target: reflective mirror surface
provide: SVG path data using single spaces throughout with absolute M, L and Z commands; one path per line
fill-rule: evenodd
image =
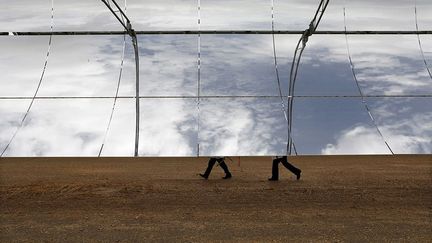
M 400 0 L 385 1 L 363 0 L 346 0 L 346 24 L 348 30 L 406 30 L 415 31 L 415 24 L 414 1 Z
M 82 0 L 66 1 L 68 0 L 54 0 L 54 30 L 59 31 L 76 31 L 91 30 L 95 31 L 110 30 L 115 30 L 119 31 L 124 29 L 118 21 L 104 4 L 102 1 L 98 0 L 94 1 Z M 123 0 L 117 0 L 116 2 L 124 9 L 125 4 Z M 113 8 L 115 8 L 113 2 L 108 1 Z
M 287 126 L 281 108 L 280 100 L 277 97 L 272 99 L 220 99 L 216 100 L 212 99 L 202 101 L 201 114 L 201 128 L 199 133 L 200 143 L 200 154 L 204 156 L 217 155 L 247 155 L 252 154 L 256 155 L 277 154 L 286 154 Z
M 404 154 L 432 154 L 432 99 L 430 98 L 374 98 L 370 98 L 367 100 L 370 105 L 372 111 L 376 118 L 377 122 L 381 128 L 383 135 L 385 136 L 395 153 Z
M 0 79 L 0 97 L 26 96 L 31 97 L 33 96 L 41 77 L 48 50 L 49 37 L 43 36 L 27 37 L 29 36 L 11 37 L 8 36 L 4 37 L 0 37 L 0 71 L 2 75 Z
M 136 63 L 131 36 L 98 34 L 92 31 L 120 31 L 124 29 L 102 1 L 85 1 L 46 0 L 36 3 L 29 1 L 0 1 L 3 7 L 0 12 L 0 72 L 0 152 L 11 142 L 4 156 L 119 156 L 134 156 L 136 129 Z M 317 30 L 343 31 L 336 34 L 312 34 L 304 45 L 294 89 L 292 135 L 297 154 L 432 154 L 432 35 L 427 33 L 383 34 L 344 34 L 345 27 L 348 31 L 432 31 L 432 2 L 425 0 L 408 1 L 334 0 L 329 4 Z M 242 34 L 226 33 L 150 34 L 138 34 L 139 114 L 139 156 L 222 156 L 285 155 L 288 136 L 288 123 L 285 118 L 292 65 L 300 34 Z M 125 1 L 118 1 L 137 31 L 198 30 L 286 30 L 304 31 L 317 10 L 319 0 L 266 1 L 252 0 L 197 0 Z M 54 31 L 88 31 L 93 35 L 53 35 L 50 42 L 51 19 Z M 11 36 L 18 31 L 31 31 L 22 36 Z M 42 37 L 33 31 L 47 32 Z
M 18 100 L 0 100 L 0 148 L 2 152 L 9 142 L 11 138 L 19 126 L 30 102 L 29 100 Z
M 432 28 L 432 15 L 430 14 L 432 11 L 432 5 L 430 1 L 428 0 L 415 0 L 417 16 L 419 30 L 431 30 Z
M 140 156 L 197 156 L 197 112 L 196 101 L 193 99 L 141 99 L 140 143 L 139 152 Z
M 271 35 L 204 35 L 201 39 L 202 46 L 201 47 L 201 90 L 203 95 L 276 95 L 278 91 L 273 52 L 272 39 Z
M 171 95 L 196 95 L 198 83 L 197 81 L 198 73 L 198 40 L 197 36 L 191 35 L 156 35 L 154 36 L 139 36 L 139 43 L 140 65 L 140 75 L 141 79 L 140 86 L 140 94 L 144 96 Z M 135 64 L 134 59 L 131 59 L 134 55 L 132 50 L 127 52 L 128 60 L 135 69 Z M 132 85 L 132 92 L 133 94 L 136 86 Z M 136 82 L 133 77 L 133 84 Z M 134 72 L 129 72 L 134 75 Z
M 148 0 L 144 1 L 138 0 L 127 0 L 127 12 L 132 24 L 136 30 L 197 30 L 198 26 L 198 0 Z
M 95 100 L 89 100 L 81 99 L 79 100 L 37 100 L 24 124 L 6 152 L 5 156 L 97 156 L 103 137 L 105 130 L 104 126 L 108 120 L 110 109 L 110 104 L 107 99 Z M 2 141 L 7 141 L 9 137 L 4 136 L 2 132 Z M 15 109 L 6 105 L 6 112 L 10 109 Z M 20 115 L 16 114 L 14 120 Z
M 308 46 L 305 50 L 302 58 L 302 62 L 300 67 L 296 84 L 296 95 L 360 95 L 357 87 L 355 81 L 350 64 L 346 44 L 346 39 L 344 35 L 330 36 L 321 35 L 319 36 L 315 36 L 309 41 Z
M 54 36 L 49 61 L 49 66 L 46 71 L 39 95 L 40 96 L 110 96 L 114 95 L 118 81 L 121 62 L 123 43 L 123 36 Z
M 30 0 L 11 1 L 7 0 L 0 0 L 0 6 L 2 6 L 0 9 L 0 31 L 10 32 L 27 31 L 50 31 L 51 23 L 51 9 L 52 7 L 51 0 L 36 1 Z
M 251 0 L 201 0 L 201 29 L 220 30 L 241 30 L 245 29 L 252 30 L 271 30 L 271 1 Z
M 309 24 L 313 18 L 320 2 L 320 0 L 294 0 L 290 1 L 278 0 L 274 0 L 275 24 L 275 30 L 304 30 L 309 28 Z M 318 30 L 344 30 L 344 20 L 343 16 L 344 0 L 331 0 L 321 21 Z
M 416 36 L 397 36 L 389 35 L 387 36 L 349 36 L 348 41 L 356 75 L 365 94 L 407 95 L 432 94 L 431 78 L 428 73 L 421 54 Z
M 294 104 L 294 117 L 292 134 L 295 145 L 299 154 L 389 154 L 390 152 L 374 126 L 364 106 L 359 98 L 339 98 L 325 99 L 321 98 L 307 99 L 297 98 Z

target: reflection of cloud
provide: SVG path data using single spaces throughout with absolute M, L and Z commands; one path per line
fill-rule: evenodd
M 17 128 L 24 114 L 24 112 L 29 103 L 28 101 L 16 100 L 8 100 L 0 102 L 0 151 L 3 151 L 13 134 Z
M 105 128 L 100 124 L 105 124 L 108 118 L 110 105 L 106 100 L 90 101 L 75 101 L 65 100 L 53 102 L 44 100 L 45 101 L 37 101 L 33 109 L 25 123 L 13 141 L 6 155 L 11 156 L 93 156 L 97 155 Z M 2 140 L 11 138 L 3 136 Z M 8 107 L 8 109 L 13 109 L 13 107 Z
M 201 24 L 202 29 L 264 29 L 269 30 L 271 27 L 271 1 L 251 0 L 207 0 L 205 1 L 201 1 L 201 15 L 202 19 Z
M 197 91 L 197 75 L 198 71 L 197 56 L 198 45 L 196 36 L 177 36 L 168 35 L 164 36 L 142 36 L 138 37 L 140 49 L 140 76 L 142 77 L 140 91 L 141 95 L 194 95 Z M 130 64 L 134 64 L 133 60 L 126 60 Z M 126 79 L 127 80 L 134 80 L 134 78 Z M 129 74 L 134 74 L 134 72 L 129 72 Z M 133 56 L 132 52 L 129 56 Z
M 140 155 L 145 156 L 160 155 L 167 156 L 181 156 L 194 155 L 195 144 L 189 143 L 189 140 L 195 141 L 194 136 L 196 137 L 196 124 L 194 100 L 185 101 L 185 100 L 169 100 L 155 99 L 157 100 L 141 99 L 140 148 Z
M 202 37 L 201 72 L 202 88 L 203 94 L 212 95 L 273 95 L 277 94 L 277 88 L 274 63 L 273 54 L 271 43 L 271 36 L 249 36 L 235 35 L 225 36 L 207 35 Z M 284 43 L 281 47 L 287 47 Z
M 51 53 L 46 72 L 40 90 L 39 96 L 110 96 L 114 94 L 118 79 L 121 57 L 121 50 L 123 43 L 123 36 L 114 37 L 98 36 L 54 36 Z
M 42 1 L 24 0 L 16 1 L 0 0 L 0 5 L 2 6 L 0 9 L 0 23 L 2 23 L 0 27 L 0 31 L 9 31 L 13 32 L 22 31 L 49 31 L 51 23 L 51 1 Z
M 209 100 L 201 102 L 201 155 L 259 155 L 284 154 L 286 140 L 286 126 L 278 101 L 252 100 Z M 112 102 L 110 98 L 100 103 L 69 100 L 59 103 L 55 101 L 37 103 L 24 127 L 11 147 L 10 155 L 96 155 L 99 148 Z M 201 94 L 234 95 L 247 94 L 278 95 L 275 75 L 271 35 L 235 35 L 225 36 L 203 35 L 201 39 Z M 53 47 L 40 95 L 114 95 L 120 64 L 122 37 L 93 36 L 87 37 L 57 37 L 53 38 Z M 431 92 L 430 79 L 424 69 L 415 36 L 348 36 L 355 67 L 361 85 L 366 94 L 414 94 Z M 357 106 L 341 100 L 330 105 L 339 106 L 328 110 L 323 102 L 313 104 L 315 110 L 309 110 L 305 107 L 295 111 L 295 118 L 310 117 L 307 124 L 295 124 L 301 150 L 328 153 L 387 153 L 386 148 L 373 127 L 367 127 L 366 113 L 356 116 L 357 111 L 346 111 Z M 195 95 L 197 91 L 197 36 L 139 36 L 140 52 L 141 95 Z M 140 153 L 144 155 L 196 155 L 196 105 L 194 100 L 158 101 L 141 100 L 142 106 Z M 298 88 L 307 86 L 313 94 L 356 92 L 349 68 L 344 36 L 314 36 L 309 41 L 301 66 Z M 1 70 L 4 75 L 2 79 L 1 95 L 32 95 L 40 75 L 47 48 L 47 38 L 6 37 L 2 43 Z M 396 152 L 431 153 L 430 113 L 419 114 L 418 106 L 396 106 L 389 101 L 374 106 L 380 128 Z M 233 1 L 202 1 L 202 28 L 247 29 L 270 29 L 270 1 L 237 0 Z M 153 0 L 149 1 L 129 1 L 129 12 L 136 29 L 193 29 L 197 27 L 197 1 Z M 119 29 L 120 27 L 101 2 L 81 1 L 56 3 L 56 30 L 74 29 L 83 30 Z M 134 100 L 119 101 L 103 155 L 132 155 L 134 136 Z M 377 28 L 394 28 L 388 23 L 402 10 L 393 1 L 349 1 L 347 18 L 349 26 L 368 27 L 368 22 L 358 21 L 376 15 L 377 11 L 363 12 L 376 6 L 383 11 L 378 18 L 371 18 Z M 276 0 L 276 29 L 306 29 L 319 0 L 300 0 L 290 1 Z M 0 19 L 15 31 L 49 27 L 49 10 L 38 3 L 32 14 L 18 2 L 9 4 L 15 9 L 20 6 L 17 21 L 10 16 L 0 14 Z M 276 43 L 282 86 L 286 93 L 291 59 L 298 36 L 276 35 Z M 2 109 L 0 116 L 0 146 L 4 146 L 16 127 L 26 105 Z M 135 71 L 130 41 L 127 37 L 126 63 L 120 90 L 121 95 L 134 95 Z M 342 29 L 342 1 L 332 1 L 319 29 Z M 414 16 L 412 11 L 396 17 L 404 28 L 414 20 L 399 16 Z M 431 42 L 423 41 L 426 50 Z M 334 134 L 338 134 L 336 141 L 332 140 Z
M 397 154 L 428 154 L 432 153 L 432 111 L 426 113 L 414 114 L 412 117 L 406 116 L 401 119 L 384 119 L 379 126 L 383 134 L 393 151 Z M 369 128 L 362 126 L 356 126 L 351 129 L 345 130 L 338 135 L 334 144 L 328 144 L 322 151 L 323 154 L 344 154 L 348 153 L 361 154 L 374 154 L 389 153 L 389 150 L 385 147 L 382 139 L 378 137 L 375 128 Z
M 384 123 L 384 124 L 388 124 L 383 127 L 383 133 L 387 135 L 390 143 L 394 148 L 397 153 L 425 153 L 429 154 L 432 153 L 432 112 L 428 112 L 421 114 L 415 114 L 411 117 L 409 117 L 397 121 Z
M 416 36 L 395 36 L 349 36 L 348 41 L 356 75 L 364 94 L 383 95 L 407 95 L 428 94 L 432 92 L 431 80 L 423 61 Z M 303 63 L 310 63 L 319 60 L 325 60 L 326 62 L 347 63 L 348 59 L 345 39 L 338 37 L 328 37 L 316 36 L 311 39 L 308 47 L 305 52 Z M 351 78 L 349 81 L 354 82 Z
M 128 10 L 128 15 L 135 29 L 140 30 L 180 30 L 189 29 L 196 30 L 198 26 L 198 10 L 197 5 L 198 1 L 194 0 L 147 0 L 144 2 L 140 0 L 127 0 Z
M 349 130 L 344 131 L 338 136 L 335 144 L 327 144 L 325 148 L 321 150 L 321 153 L 326 155 L 335 154 L 385 154 L 389 153 L 382 140 L 373 128 L 370 128 L 362 126 L 357 126 Z
M 347 26 L 348 30 L 415 30 L 414 7 L 414 1 L 398 0 L 386 1 L 364 0 L 347 0 L 346 2 Z
M 334 30 L 343 30 L 343 8 L 346 4 L 347 12 L 347 21 L 349 30 L 379 29 L 384 30 L 414 30 L 415 26 L 414 17 L 414 1 L 398 0 L 387 1 L 331 0 L 321 23 L 321 29 Z M 194 30 L 198 28 L 198 1 L 194 0 L 127 0 L 127 13 L 136 30 L 171 30 L 190 29 Z M 206 0 L 201 2 L 202 28 L 207 29 L 271 29 L 271 0 Z M 54 0 L 54 18 L 56 30 L 121 30 L 121 26 L 101 1 L 76 0 L 72 1 L 62 1 Z M 1 31 L 21 31 L 40 30 L 49 31 L 51 1 L 45 1 L 42 5 L 39 1 L 21 0 L 19 1 L 6 1 L 7 8 L 0 9 L 0 22 L 5 24 L 0 27 Z M 289 29 L 302 30 L 306 29 L 318 6 L 320 0 L 295 0 L 291 1 L 279 0 L 274 0 L 275 7 L 276 29 Z M 430 11 L 431 5 L 429 0 L 417 0 L 420 29 L 427 29 L 431 22 Z M 125 1 L 117 0 L 119 6 L 124 6 Z
M 257 155 L 284 154 L 286 151 L 286 124 L 280 109 L 280 105 L 277 99 L 271 100 L 248 99 L 246 100 L 216 100 L 203 101 L 201 111 L 202 126 L 200 132 L 200 142 L 202 150 L 202 155 Z
M 22 36 L 16 37 L 5 36 L 0 38 L 0 72 L 2 75 L 0 79 L 0 96 L 32 96 L 36 88 L 40 78 L 47 53 L 49 37 L 43 36 L 38 36 L 26 37 Z

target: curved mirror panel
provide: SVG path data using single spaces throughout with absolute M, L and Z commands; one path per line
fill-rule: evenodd
M 114 96 L 118 82 L 121 63 L 123 40 L 123 36 L 54 36 L 48 66 L 40 90 L 39 96 Z
M 195 99 L 140 99 L 141 112 L 140 117 L 140 131 L 139 156 L 193 156 L 197 155 L 197 107 Z
M 278 90 L 271 35 L 203 35 L 201 39 L 201 89 L 202 95 L 278 95 Z M 282 51 L 284 47 L 282 44 L 278 50 Z
M 431 78 L 428 73 L 418 45 L 417 36 L 411 35 L 391 35 L 387 36 L 348 36 L 349 44 L 356 75 L 364 93 L 370 95 L 409 95 L 432 94 Z
M 432 30 L 432 2 L 429 0 L 415 0 L 416 6 L 417 17 L 418 25 L 419 30 L 428 30 L 428 31 Z
M 364 106 L 359 98 L 335 98 L 331 99 L 315 98 L 297 98 L 294 102 L 292 136 L 297 149 L 298 154 L 325 154 L 329 155 L 334 154 L 389 154 L 390 152 L 374 126 Z
M 275 46 L 277 58 L 277 73 L 279 76 L 279 80 L 281 85 L 282 93 L 285 97 L 288 93 L 288 90 L 290 78 L 290 73 L 293 60 L 293 57 L 296 46 L 301 36 L 299 35 L 275 35 Z M 277 75 L 276 78 L 273 82 L 274 82 L 277 88 L 272 91 L 274 95 L 279 95 L 278 91 L 277 80 Z M 303 60 L 301 64 L 303 66 Z
M 387 30 L 400 31 L 415 31 L 414 1 L 400 0 L 385 1 L 365 0 L 346 0 L 346 19 L 347 29 L 351 31 L 372 30 L 379 30 L 383 31 Z
M 0 99 L 0 153 L 2 153 L 10 141 L 17 129 L 18 129 L 27 109 L 30 103 L 30 100 L 16 100 L 18 99 L 10 100 L 6 100 Z M 8 156 L 9 148 L 4 154 L 4 156 Z
M 432 72 L 432 35 L 419 35 L 418 37 L 420 40 L 420 44 L 422 48 L 422 49 L 426 64 L 430 72 Z
M 320 4 L 320 0 L 296 0 L 292 1 L 274 0 L 275 26 L 275 30 L 298 30 L 302 31 L 309 28 L 309 25 L 313 18 Z M 344 2 L 343 0 L 331 0 L 325 12 L 317 30 L 344 30 L 344 18 L 343 14 Z
M 271 1 L 253 0 L 201 0 L 201 29 L 204 30 L 271 30 Z
M 310 39 L 306 48 L 303 54 L 299 68 L 296 84 L 295 93 L 298 95 L 359 95 L 359 94 L 349 61 L 346 44 L 346 38 L 342 35 L 331 36 L 325 35 L 315 35 Z
M 368 98 L 367 100 L 384 136 L 385 136 L 389 144 L 396 154 L 432 154 L 432 98 Z
M 125 29 L 102 1 L 76 0 L 72 1 L 62 0 L 54 0 L 54 30 L 57 31 L 120 31 Z M 125 4 L 123 0 L 117 0 L 116 2 L 124 9 Z M 109 2 L 114 10 L 116 10 L 115 6 L 110 0 Z
M 101 156 L 134 156 L 135 140 L 135 99 L 127 98 L 121 98 L 117 99 L 111 122 L 107 133 L 106 134 L 106 138 L 101 152 Z M 109 118 L 108 118 L 99 125 L 106 131 L 109 122 Z M 105 102 L 112 107 L 114 100 L 112 99 Z M 99 152 L 102 145 L 102 142 L 99 146 Z
M 0 31 L 10 32 L 31 31 L 50 31 L 51 25 L 51 9 L 52 7 L 51 0 L 36 1 L 32 0 L 24 0 L 16 1 L 4 0 L 0 0 L 0 24 Z
M 200 141 L 200 155 L 205 156 L 239 156 L 246 155 L 250 156 L 267 155 L 286 154 L 287 130 L 287 125 L 281 107 L 279 98 L 261 98 L 259 99 L 243 98 L 241 99 L 203 99 L 201 103 L 201 128 L 199 133 Z
M 74 100 L 70 99 L 54 100 L 45 100 L 37 99 L 23 126 L 13 141 L 7 152 L 6 156 L 97 156 L 102 142 L 106 127 L 100 125 L 107 123 L 110 114 L 111 104 L 108 99 L 84 99 Z
M 0 39 L 0 70 L 1 74 L 0 81 L 0 97 L 4 97 L 23 96 L 32 97 L 36 90 L 42 74 L 48 49 L 49 37 L 45 36 L 37 36 L 33 37 L 23 36 L 16 37 L 2 36 Z
M 140 96 L 166 96 L 197 95 L 198 77 L 198 38 L 194 35 L 139 35 L 138 38 L 140 69 Z M 122 87 L 120 90 L 120 95 L 135 95 L 135 66 L 134 51 L 131 45 L 128 44 L 126 51 L 125 70 L 122 80 Z
M 128 15 L 131 21 L 133 27 L 137 30 L 197 30 L 198 24 L 198 0 L 184 0 L 180 1 L 176 0 L 148 0 L 144 1 L 136 0 L 127 0 Z

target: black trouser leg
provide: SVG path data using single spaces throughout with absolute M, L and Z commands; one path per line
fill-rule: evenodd
M 300 169 L 296 168 L 296 167 L 289 163 L 286 157 L 284 157 L 281 161 L 284 166 L 294 174 L 297 175 L 300 171 Z
M 278 168 L 278 167 L 280 160 L 278 159 L 274 159 L 272 165 L 272 177 L 270 178 L 275 179 L 277 180 L 279 175 Z
M 213 158 L 210 158 L 209 163 L 208 161 L 208 166 L 204 174 L 207 178 L 210 175 L 211 171 L 217 160 Z
M 224 161 L 223 159 L 221 162 L 219 162 L 220 167 L 224 170 L 225 174 L 230 175 L 231 175 L 230 171 L 229 171 L 228 167 Z

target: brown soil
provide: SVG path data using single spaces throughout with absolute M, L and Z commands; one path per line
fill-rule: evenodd
M 196 174 L 203 171 L 208 158 L 6 158 L 0 159 L 0 242 L 128 242 L 171 241 L 204 242 L 210 241 L 253 242 L 367 242 L 432 242 L 432 156 L 306 156 L 296 157 L 289 160 L 302 169 L 303 173 L 300 181 L 281 166 L 281 180 L 277 182 L 267 182 L 271 167 L 271 157 L 242 157 L 240 167 L 235 156 L 233 162 L 228 162 L 235 176 L 230 180 L 221 180 L 222 172 L 220 168 L 215 167 L 209 181 L 202 180 Z

